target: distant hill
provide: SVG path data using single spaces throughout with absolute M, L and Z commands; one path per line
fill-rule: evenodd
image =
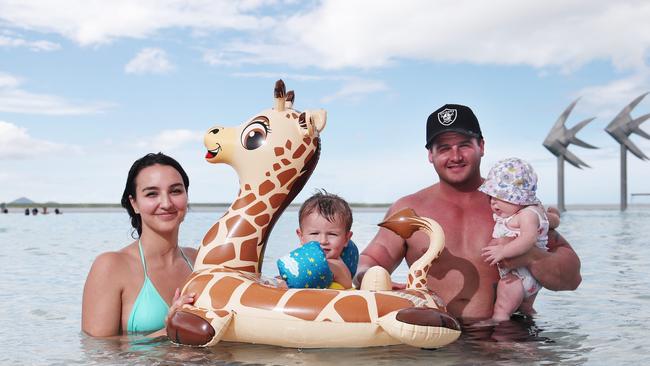
M 20 205 L 29 204 L 34 204 L 35 202 L 25 197 L 21 197 L 9 203 L 10 204 L 16 204 Z

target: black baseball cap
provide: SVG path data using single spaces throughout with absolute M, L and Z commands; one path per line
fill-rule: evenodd
M 456 104 L 446 104 L 439 108 L 430 115 L 427 120 L 426 135 L 426 143 L 425 147 L 429 150 L 435 139 L 439 135 L 445 132 L 456 132 L 481 139 L 482 135 L 479 123 L 472 110 L 467 106 Z

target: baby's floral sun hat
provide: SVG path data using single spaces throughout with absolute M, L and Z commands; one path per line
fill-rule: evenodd
M 507 202 L 520 205 L 528 205 L 541 204 L 536 196 L 537 182 L 538 178 L 531 165 L 522 159 L 516 158 L 508 158 L 498 162 L 491 168 L 486 179 L 478 190 L 488 195 Z

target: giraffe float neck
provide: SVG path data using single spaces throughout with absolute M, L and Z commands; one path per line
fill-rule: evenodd
M 302 145 L 293 149 L 284 147 L 291 156 L 304 153 L 304 158 L 296 167 L 295 158 L 291 164 L 281 163 L 288 160 L 281 155 L 275 166 L 283 164 L 288 166 L 286 170 L 276 169 L 281 172 L 277 174 L 267 174 L 268 179 L 261 183 L 256 185 L 240 181 L 240 190 L 238 196 L 225 213 L 212 227 L 206 234 L 199 249 L 195 267 L 196 270 L 213 267 L 222 267 L 260 274 L 268 238 L 278 218 L 301 190 L 311 175 L 318 161 L 320 152 L 320 141 L 317 137 L 313 139 L 305 138 Z M 313 146 L 311 150 L 300 146 Z

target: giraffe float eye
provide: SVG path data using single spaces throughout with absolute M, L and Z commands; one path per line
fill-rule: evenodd
M 270 131 L 268 125 L 263 121 L 255 120 L 244 129 L 241 136 L 241 142 L 243 147 L 248 150 L 254 150 L 258 148 L 263 145 Z

